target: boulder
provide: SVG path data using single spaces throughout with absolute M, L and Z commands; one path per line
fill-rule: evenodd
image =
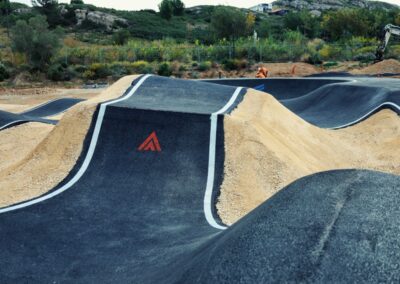
M 88 20 L 94 23 L 105 26 L 108 31 L 112 30 L 115 25 L 116 24 L 128 26 L 128 22 L 126 19 L 115 16 L 114 15 L 98 11 L 89 11 L 85 9 L 77 9 L 76 11 L 75 9 L 75 14 L 77 21 L 77 25 L 81 25 L 84 20 Z

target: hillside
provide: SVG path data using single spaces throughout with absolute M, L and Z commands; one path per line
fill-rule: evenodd
M 396 6 L 388 3 L 375 1 L 359 0 L 279 0 L 272 3 L 275 7 L 286 8 L 294 10 L 305 10 L 317 12 L 321 13 L 328 10 L 336 10 L 346 8 L 357 8 L 380 9 L 386 9 L 386 10 L 395 8 Z
M 162 39 L 167 37 L 177 39 L 188 40 L 193 42 L 197 40 L 203 43 L 212 43 L 214 40 L 210 32 L 210 24 L 212 14 L 216 6 L 208 6 L 204 5 L 187 8 L 182 16 L 175 16 L 168 20 L 161 17 L 159 13 L 153 10 L 129 11 L 121 11 L 113 9 L 102 8 L 86 4 L 60 4 L 56 12 L 49 19 L 50 25 L 54 27 L 59 25 L 74 33 L 82 34 L 81 39 L 95 43 L 104 43 L 104 39 L 100 39 L 96 36 L 87 36 L 83 39 L 85 31 L 94 35 L 99 32 L 105 34 L 111 34 L 115 31 L 121 29 L 128 30 L 132 37 L 151 40 Z M 382 2 L 359 0 L 279 0 L 274 2 L 275 7 L 286 8 L 290 10 L 307 10 L 318 16 L 327 11 L 336 10 L 346 8 L 366 8 L 371 9 L 382 8 L 387 10 L 396 8 L 396 6 Z M 266 14 L 256 13 L 256 29 L 258 34 L 262 36 L 281 33 L 283 17 L 277 16 L 270 16 Z M 26 19 L 38 12 L 25 5 L 17 3 L 12 3 L 13 15 L 14 20 L 21 18 Z M 248 12 L 247 8 L 241 10 Z
M 11 12 L 0 17 L 0 81 L 20 85 L 25 82 L 41 81 L 45 78 L 53 81 L 96 80 L 112 80 L 131 73 L 156 73 L 160 75 L 187 78 L 206 78 L 220 76 L 233 77 L 254 75 L 259 65 L 266 63 L 272 69 L 272 63 L 300 62 L 315 69 L 339 66 L 339 62 L 355 61 L 359 67 L 374 61 L 376 48 L 378 44 L 377 36 L 388 22 L 400 25 L 399 8 L 392 7 L 390 11 L 362 6 L 363 1 L 326 0 L 316 1 L 307 0 L 308 5 L 314 4 L 325 9 L 330 2 L 331 9 L 322 11 L 320 17 L 313 11 L 290 12 L 283 16 L 264 13 L 250 13 L 249 9 L 241 9 L 232 7 L 200 6 L 186 8 L 181 14 L 174 14 L 167 20 L 160 13 L 153 10 L 127 11 L 102 8 L 86 4 L 56 4 L 49 9 L 35 8 L 13 3 Z M 385 53 L 385 58 L 400 58 L 400 45 L 393 41 Z M 283 73 L 287 75 L 295 73 L 293 68 L 301 69 L 299 64 L 290 63 Z M 335 9 L 331 6 L 340 2 L 345 7 L 365 7 L 354 9 Z M 289 5 L 299 4 L 303 0 L 288 1 Z M 270 69 L 272 76 L 282 72 Z M 257 40 L 252 36 L 257 32 Z M 237 30 L 243 31 L 236 35 Z

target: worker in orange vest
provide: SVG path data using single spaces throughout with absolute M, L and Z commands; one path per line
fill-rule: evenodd
M 260 67 L 259 66 L 258 71 L 256 75 L 256 78 L 267 78 L 268 74 L 268 69 L 264 67 Z

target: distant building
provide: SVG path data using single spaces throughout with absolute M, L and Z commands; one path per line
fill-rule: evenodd
M 250 8 L 249 9 L 255 12 L 263 13 L 267 13 L 271 11 L 272 11 L 272 3 L 263 3 L 259 4 Z

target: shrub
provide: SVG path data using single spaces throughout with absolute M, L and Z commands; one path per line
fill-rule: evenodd
M 107 66 L 107 72 L 114 77 L 119 77 L 127 75 L 130 73 L 129 68 L 129 64 L 125 64 L 120 62 L 113 62 Z
M 328 62 L 327 62 L 322 65 L 327 68 L 331 67 L 338 66 L 338 62 L 332 61 Z
M 243 69 L 247 67 L 248 63 L 246 60 L 231 59 L 223 61 L 223 65 L 224 69 L 229 70 L 236 70 Z
M 108 64 L 97 63 L 93 63 L 95 64 L 90 65 L 89 70 L 91 72 L 87 74 L 92 74 L 92 79 L 98 79 L 105 78 L 111 75 L 112 75 L 109 68 Z
M 158 74 L 158 75 L 162 76 L 166 76 L 168 77 L 172 75 L 172 70 L 169 63 L 165 62 L 163 63 L 161 63 L 159 67 L 157 72 Z
M 86 70 L 83 74 L 83 78 L 86 79 L 96 79 L 96 75 L 93 71 L 89 70 Z
M 72 68 L 63 66 L 62 64 L 58 64 L 58 63 L 49 67 L 48 71 L 47 72 L 47 76 L 50 80 L 57 81 L 68 81 L 74 78 L 76 74 L 74 70 Z
M 310 64 L 316 65 L 321 64 L 323 63 L 320 56 L 318 52 L 314 52 L 316 53 L 307 54 L 309 53 L 303 55 L 303 56 L 300 60 Z
M 319 52 L 322 59 L 327 60 L 332 59 L 336 59 L 340 58 L 341 55 L 341 51 L 340 47 L 338 47 L 330 45 L 324 45 L 322 49 Z
M 78 65 L 74 66 L 74 69 L 76 73 L 82 74 L 87 71 L 87 67 L 84 65 Z
M 124 29 L 124 30 L 117 31 L 117 32 L 113 34 L 113 40 L 115 44 L 119 45 L 123 45 L 128 42 L 128 41 L 130 37 L 130 33 L 129 31 Z
M 206 71 L 210 70 L 212 66 L 212 62 L 208 61 L 204 61 L 206 62 L 202 62 L 199 64 L 197 69 L 200 71 Z
M 184 72 L 188 70 L 188 69 L 186 65 L 182 65 L 179 67 L 179 71 L 182 72 Z
M 234 59 L 227 59 L 229 60 L 225 60 L 222 62 L 224 69 L 229 70 L 234 70 L 238 69 L 238 60 Z
M 373 62 L 375 59 L 375 55 L 372 53 L 366 53 L 364 54 L 360 54 L 355 56 L 354 59 L 355 61 L 359 61 L 363 63 Z
M 147 61 L 138 61 L 131 63 L 133 73 L 140 74 L 146 74 L 153 73 L 153 69 Z
M 9 78 L 9 73 L 7 69 L 4 64 L 3 65 L 0 61 L 0 81 L 2 81 Z

